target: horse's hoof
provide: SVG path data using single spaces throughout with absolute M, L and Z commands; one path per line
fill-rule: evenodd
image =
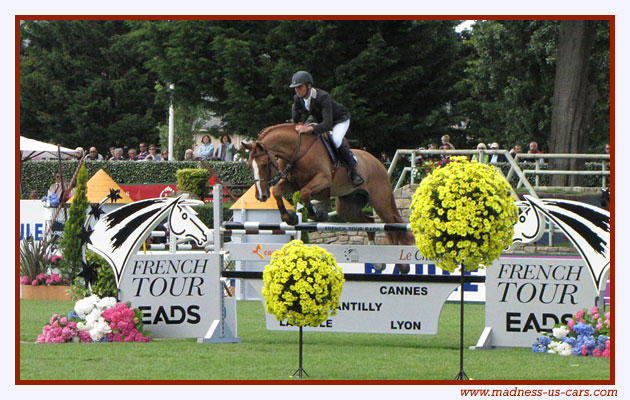
M 328 220 L 328 213 L 323 210 L 319 209 L 316 212 L 314 217 L 315 221 L 320 222 L 327 222 Z
M 297 214 L 293 212 L 289 212 L 287 215 L 287 217 L 285 220 L 286 223 L 293 226 L 298 224 L 299 220 Z
M 409 274 L 410 270 L 410 268 L 409 264 L 396 264 L 396 266 L 401 274 L 405 274 L 403 275 Z

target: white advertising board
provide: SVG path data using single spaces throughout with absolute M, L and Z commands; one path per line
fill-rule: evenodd
M 25 238 L 31 236 L 37 241 L 42 240 L 47 227 L 46 222 L 48 215 L 47 208 L 44 207 L 44 203 L 39 200 L 20 200 L 20 240 Z
M 437 334 L 439 317 L 446 299 L 459 284 L 455 282 L 438 282 L 362 281 L 346 280 L 340 299 L 340 303 L 335 316 L 331 316 L 318 327 L 304 327 L 308 331 L 398 334 Z M 288 325 L 286 321 L 278 321 L 272 314 L 266 313 L 266 327 L 270 330 L 296 330 L 297 327 Z M 262 280 L 251 280 L 253 284 L 262 290 Z
M 484 347 L 504 347 L 513 346 L 530 347 L 542 332 L 549 331 L 558 323 L 564 323 L 579 309 L 593 307 L 597 293 L 596 287 L 584 261 L 578 257 L 520 257 L 502 257 L 489 268 L 486 277 L 486 296 L 485 327 L 492 329 Z
M 119 298 L 123 301 L 130 301 L 132 307 L 142 309 L 144 326 L 155 337 L 188 337 L 203 338 L 220 321 L 222 311 L 221 296 L 220 267 L 222 262 L 220 254 L 208 253 L 187 254 L 183 253 L 173 254 L 138 254 L 132 255 L 126 269 L 122 275 L 119 287 Z

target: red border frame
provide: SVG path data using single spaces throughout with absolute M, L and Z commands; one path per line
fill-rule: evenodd
M 15 140 L 19 144 L 20 127 L 20 20 L 162 20 L 166 19 L 193 20 L 354 20 L 472 20 L 608 20 L 610 24 L 610 66 L 611 70 L 610 85 L 610 142 L 612 150 L 610 157 L 610 184 L 611 192 L 615 193 L 615 23 L 615 15 L 311 15 L 307 16 L 283 15 L 260 15 L 254 16 L 240 15 L 63 15 L 15 15 L 15 69 L 16 73 L 15 88 Z M 131 380 L 20 380 L 20 293 L 19 279 L 15 280 L 15 385 L 66 385 L 70 384 L 113 385 L 304 385 L 454 385 L 462 386 L 481 385 L 578 385 L 615 384 L 615 348 L 612 349 L 610 361 L 610 380 L 579 381 L 575 380 L 479 380 L 465 381 L 443 380 L 390 380 L 386 381 L 364 380 L 359 381 L 335 380 L 308 380 L 304 381 L 282 380 Z M 610 293 L 611 299 L 615 298 L 615 222 L 614 218 L 615 200 L 613 195 L 610 202 L 611 221 L 610 226 L 611 232 L 610 253 L 611 259 L 610 282 Z M 15 190 L 16 196 L 16 205 L 15 224 L 19 233 L 20 189 L 19 145 L 17 146 Z M 19 277 L 19 244 L 15 248 L 16 262 L 16 277 Z M 616 337 L 614 321 L 611 327 L 611 337 Z M 615 322 L 615 308 L 611 307 L 611 314 Z

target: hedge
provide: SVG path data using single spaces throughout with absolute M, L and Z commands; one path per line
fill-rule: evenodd
M 86 161 L 85 164 L 90 178 L 102 168 L 119 184 L 175 184 L 177 180 L 177 170 L 185 168 L 204 168 L 199 161 L 151 162 L 118 161 L 114 162 L 104 161 Z M 58 160 L 45 160 L 41 161 L 28 161 L 22 164 L 21 173 L 21 198 L 28 198 L 32 190 L 36 190 L 38 198 L 45 196 L 51 184 L 54 183 L 53 174 L 58 171 L 59 165 Z M 250 186 L 253 182 L 253 176 L 246 163 L 238 162 L 208 161 L 208 165 L 216 174 L 219 180 L 226 184 L 235 185 L 245 185 Z M 64 180 L 69 181 L 78 165 L 78 161 L 62 161 Z

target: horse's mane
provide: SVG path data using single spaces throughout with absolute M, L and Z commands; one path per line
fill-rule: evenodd
M 263 129 L 259 134 L 257 140 L 262 140 L 269 132 L 278 128 L 283 127 L 294 126 L 294 124 L 292 123 L 280 123 Z

